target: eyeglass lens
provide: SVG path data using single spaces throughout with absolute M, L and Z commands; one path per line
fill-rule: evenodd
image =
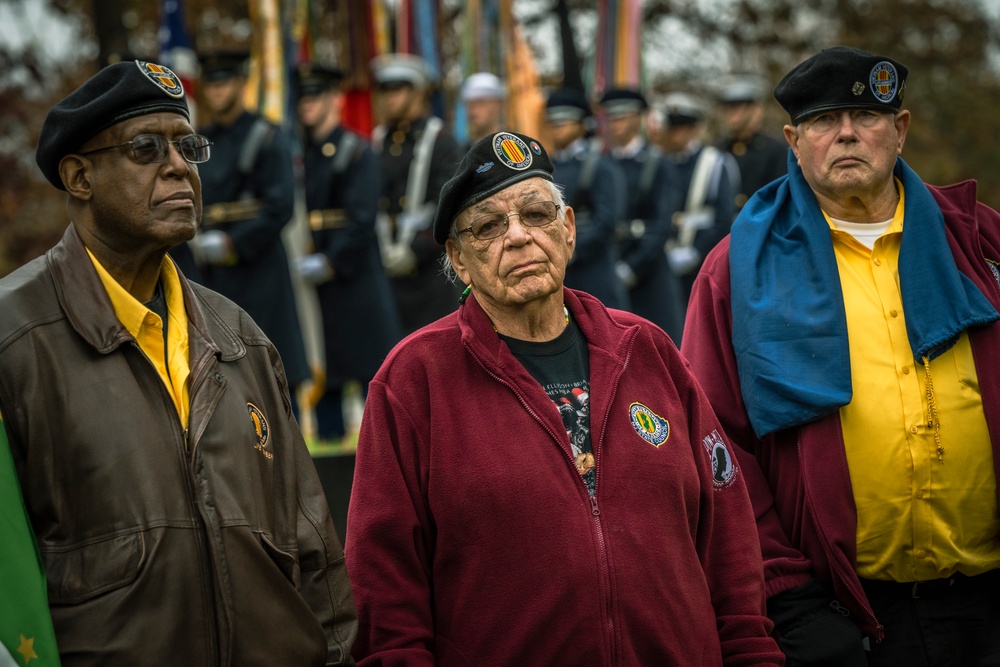
M 135 157 L 139 162 L 155 163 L 164 161 L 168 158 L 169 143 L 173 143 L 186 161 L 193 163 L 202 163 L 208 160 L 210 155 L 210 143 L 205 137 L 198 135 L 188 135 L 177 141 L 169 142 L 163 135 L 149 134 L 143 134 L 135 137 L 131 142 Z
M 509 225 L 509 213 L 495 212 L 478 217 L 471 222 L 470 230 L 474 237 L 481 240 L 486 240 L 498 237 L 504 233 Z M 558 207 L 554 202 L 532 202 L 520 208 L 517 213 L 522 224 L 529 227 L 539 227 L 551 223 L 557 215 Z

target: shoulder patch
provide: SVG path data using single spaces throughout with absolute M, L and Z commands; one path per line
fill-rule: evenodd
M 247 403 L 247 408 L 256 436 L 256 442 L 253 447 L 260 452 L 266 459 L 273 459 L 273 453 L 267 449 L 269 438 L 269 428 L 267 420 L 263 413 L 258 407 L 251 403 Z
M 655 413 L 642 403 L 634 402 L 629 406 L 629 418 L 634 429 L 641 439 L 658 448 L 668 439 L 670 432 L 669 422 Z
M 703 445 L 710 458 L 713 481 L 716 490 L 721 490 L 731 485 L 738 473 L 738 466 L 735 458 L 720 434 L 717 430 L 713 430 L 710 434 L 703 438 Z

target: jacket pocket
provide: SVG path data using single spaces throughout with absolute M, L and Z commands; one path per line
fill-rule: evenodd
M 300 565 L 296 555 L 278 548 L 264 533 L 258 533 L 258 537 L 264 549 L 275 564 L 296 589 L 300 587 L 301 575 Z
M 129 585 L 137 579 L 145 560 L 145 542 L 141 533 L 133 533 L 83 545 L 64 551 L 43 551 L 42 556 L 46 569 L 49 603 L 55 605 L 69 605 L 78 604 L 96 596 Z

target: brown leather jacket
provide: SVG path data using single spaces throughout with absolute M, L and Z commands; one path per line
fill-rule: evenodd
M 119 320 L 72 224 L 57 247 L 0 281 L 0 407 L 47 575 L 49 600 L 63 665 L 327 665 L 351 663 L 350 649 L 356 633 L 356 617 L 342 551 L 315 468 L 294 419 L 281 362 L 273 347 L 245 312 L 220 295 L 182 279 L 190 340 L 190 424 L 183 430 L 170 397 L 157 372 Z

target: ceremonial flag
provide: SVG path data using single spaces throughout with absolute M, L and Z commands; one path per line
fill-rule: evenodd
M 192 117 L 196 117 L 194 86 L 198 72 L 198 64 L 197 57 L 191 45 L 184 18 L 182 0 L 161 0 L 160 25 L 158 37 L 160 46 L 159 62 L 172 70 L 180 79 L 186 94 Z
M 51 667 L 60 665 L 59 656 L 47 600 L 45 575 L 28 516 L 22 498 L 5 430 L 0 420 L 0 543 L 2 550 L 0 561 L 0 666 L 16 665 L 20 667 Z

